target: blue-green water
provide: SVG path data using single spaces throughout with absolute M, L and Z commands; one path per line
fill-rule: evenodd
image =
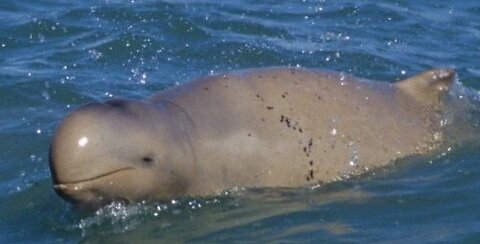
M 113 204 L 95 212 L 84 212 L 74 208 L 55 195 L 52 189 L 48 166 L 48 148 L 55 126 L 68 112 L 84 103 L 116 97 L 143 98 L 155 92 L 203 75 L 242 68 L 274 66 L 302 66 L 344 71 L 354 75 L 377 80 L 395 81 L 431 67 L 448 66 L 458 70 L 460 82 L 475 94 L 480 87 L 480 1 L 420 1 L 408 0 L 386 1 L 251 1 L 247 0 L 227 1 L 130 1 L 110 0 L 103 1 L 1 0 L 0 8 L 0 243 L 22 242 L 49 243 L 55 242 L 132 243 L 179 241 L 202 242 L 250 241 L 317 242 L 453 242 L 476 243 L 480 240 L 480 149 L 477 145 L 456 148 L 450 153 L 427 159 L 409 160 L 360 177 L 312 189 L 234 190 L 218 197 L 178 199 L 165 203 L 134 204 L 130 205 Z

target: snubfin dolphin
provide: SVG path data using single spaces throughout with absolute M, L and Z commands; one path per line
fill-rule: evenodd
M 143 101 L 118 99 L 100 103 L 93 103 L 80 107 L 67 116 L 59 126 L 51 144 L 50 163 L 54 186 L 57 193 L 68 201 L 86 206 L 98 206 L 110 201 L 162 200 L 184 196 L 212 195 L 233 187 L 294 187 L 331 182 L 384 166 L 397 159 L 418 154 L 425 154 L 439 147 L 444 141 L 442 123 L 443 98 L 454 80 L 455 72 L 450 69 L 431 70 L 397 83 L 362 81 L 342 73 L 292 68 L 266 68 L 247 70 L 204 77 L 160 92 Z

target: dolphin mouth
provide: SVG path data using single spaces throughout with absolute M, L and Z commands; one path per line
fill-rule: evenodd
M 95 209 L 109 202 L 116 200 L 124 200 L 128 202 L 126 198 L 122 198 L 111 194 L 103 188 L 115 185 L 115 179 L 121 178 L 125 173 L 136 169 L 132 167 L 125 167 L 92 177 L 83 179 L 81 180 L 65 182 L 54 182 L 53 187 L 54 191 L 61 197 L 79 207 L 90 209 Z M 111 181 L 107 180 L 111 178 Z
M 126 171 L 132 170 L 135 168 L 129 167 L 125 167 L 102 174 L 92 177 L 80 180 L 75 181 L 63 182 L 54 184 L 53 187 L 56 190 L 67 190 L 71 189 L 78 190 L 80 186 L 88 183 L 96 181 L 103 178 L 107 177 Z

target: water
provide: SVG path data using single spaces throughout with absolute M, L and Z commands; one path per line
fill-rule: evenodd
M 240 0 L 222 3 L 213 0 L 195 1 L 104 1 L 2 0 L 0 4 L 0 177 L 0 242 L 72 243 L 175 241 L 205 242 L 248 241 L 320 242 L 454 242 L 475 243 L 480 240 L 480 174 L 478 145 L 458 148 L 445 155 L 427 159 L 408 160 L 357 178 L 312 189 L 235 189 L 217 197 L 180 199 L 164 203 L 113 204 L 93 213 L 75 209 L 55 195 L 51 187 L 47 151 L 56 123 L 70 111 L 83 103 L 117 97 L 142 98 L 160 90 L 212 73 L 251 67 L 284 66 L 315 67 L 340 71 L 375 80 L 396 81 L 431 67 L 448 66 L 458 70 L 461 83 L 473 94 L 480 90 L 480 3 L 476 1 L 362 1 L 258 1 Z

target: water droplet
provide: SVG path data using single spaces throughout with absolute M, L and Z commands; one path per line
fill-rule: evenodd
M 440 126 L 443 127 L 447 125 L 448 124 L 448 120 L 446 119 L 442 119 L 444 120 L 440 120 Z
M 141 76 L 140 83 L 142 84 L 146 84 L 147 73 L 146 75 L 146 73 L 142 73 Z
M 51 99 L 50 98 L 50 96 L 48 92 L 47 91 L 43 91 L 42 94 L 43 97 L 47 100 Z
M 351 151 L 350 152 L 350 156 L 349 165 L 352 166 L 356 166 L 358 163 L 358 155 L 356 147 L 353 141 L 350 141 L 348 145 Z
M 90 50 L 88 52 L 91 58 L 95 60 L 97 60 L 103 56 L 104 55 L 100 52 L 94 49 Z

